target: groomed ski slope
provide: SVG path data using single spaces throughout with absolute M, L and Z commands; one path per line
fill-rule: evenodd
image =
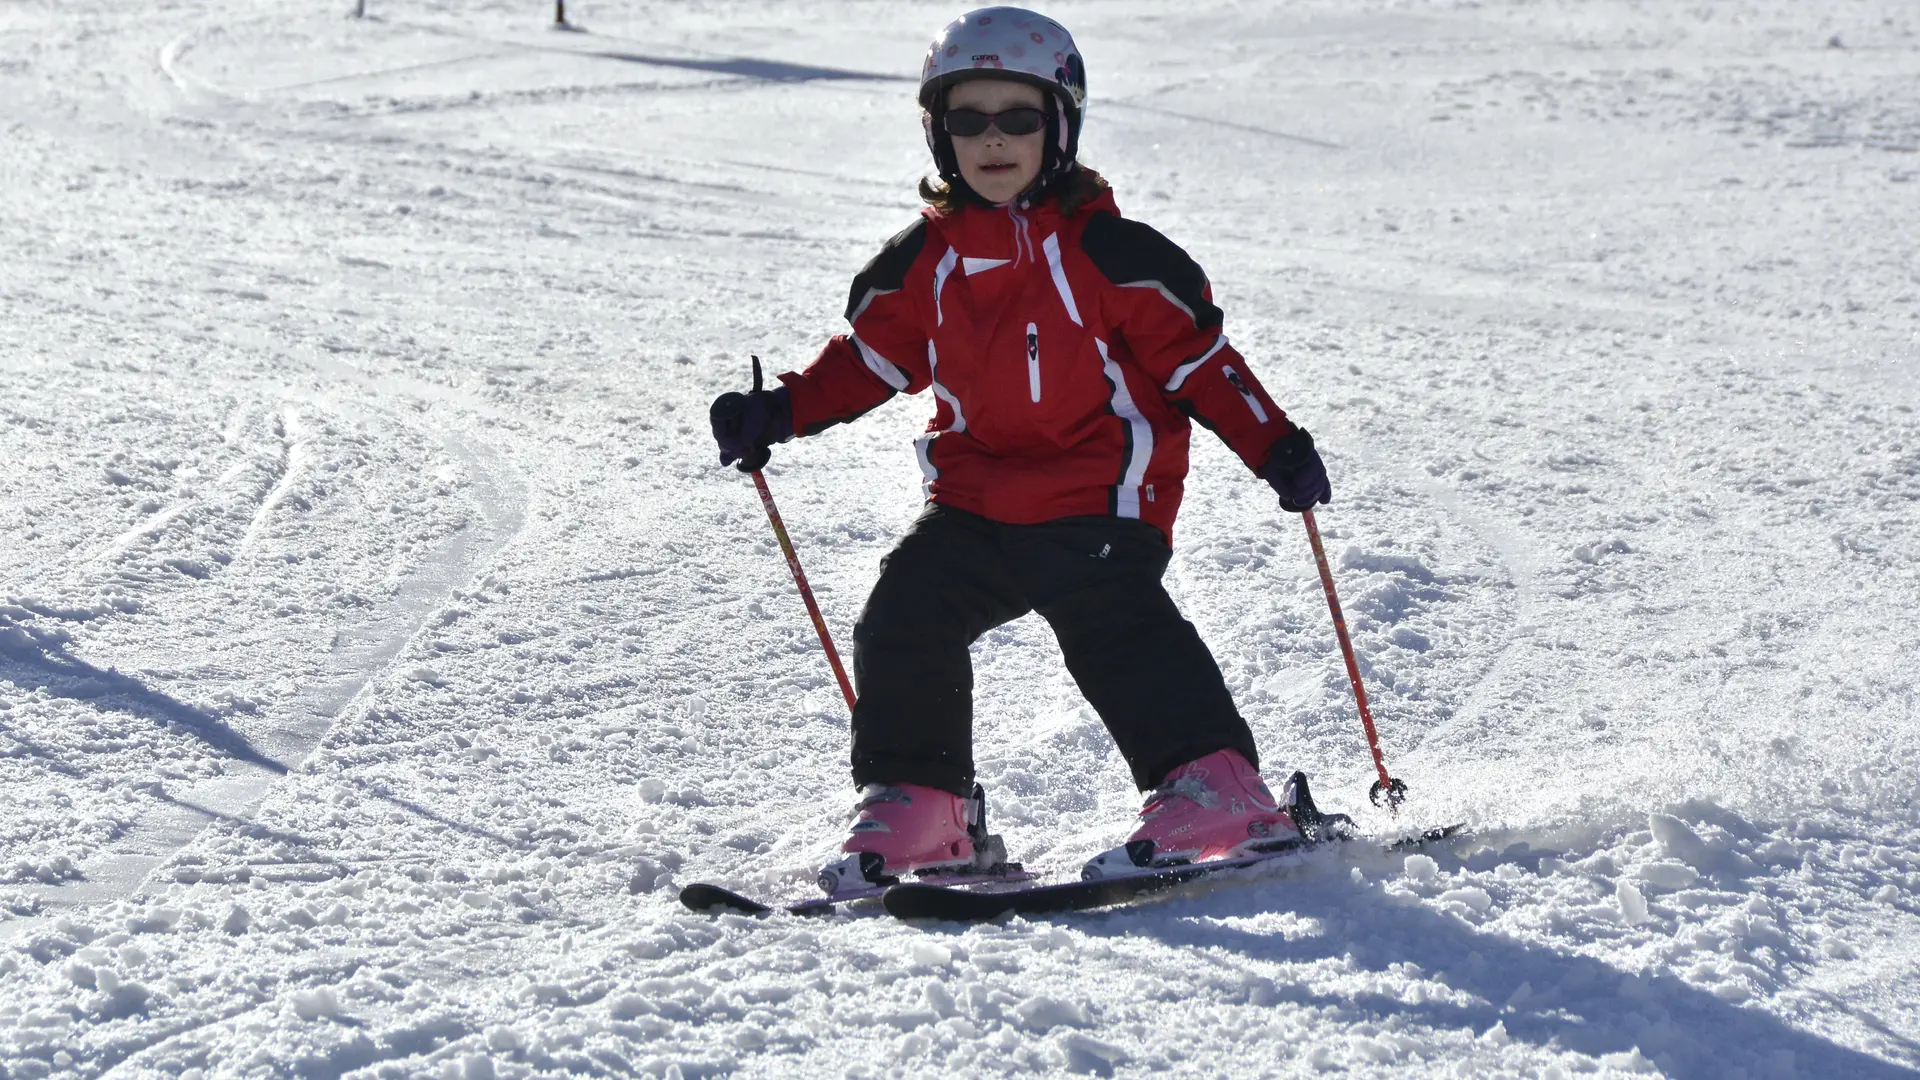
M 541 1 L 372 0 L 366 21 L 309 0 L 13 0 L 0 7 L 0 1076 L 870 1077 L 943 1075 L 1908 1076 L 1920 1070 L 1920 731 L 1920 417 L 1920 11 L 1904 1 L 1056 3 L 1087 55 L 1094 98 L 1083 156 L 1114 180 L 1122 208 L 1176 238 L 1208 269 L 1236 344 L 1328 455 L 1336 501 L 1321 514 L 1409 824 L 1470 821 L 1474 839 L 1418 857 L 1331 853 L 1127 910 L 957 929 L 859 915 L 820 921 L 692 916 L 673 897 L 695 879 L 768 895 L 803 892 L 847 819 L 844 708 L 747 479 L 714 466 L 704 412 L 759 353 L 776 371 L 803 363 L 837 326 L 850 274 L 911 217 L 925 156 L 911 99 L 922 48 L 959 3 L 575 0 L 579 34 L 548 31 Z M 1307 769 L 1323 805 L 1388 831 L 1301 527 L 1202 433 L 1169 586 L 1212 646 L 1274 772 Z M 988 635 L 976 650 L 979 773 L 1016 858 L 1063 874 L 1124 835 L 1139 800 L 1042 626 L 1029 618 Z M 896 400 L 854 426 L 778 449 L 767 476 L 843 645 L 880 557 L 917 509 L 920 400 Z

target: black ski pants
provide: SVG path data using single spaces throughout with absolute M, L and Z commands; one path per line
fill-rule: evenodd
M 1033 525 L 1008 525 L 931 503 L 882 562 L 881 574 L 854 631 L 853 664 L 858 700 L 853 712 L 853 782 L 912 782 L 967 795 L 974 781 L 970 644 L 987 631 L 1035 610 L 1052 626 L 1071 674 L 1118 744 L 1140 790 L 1154 788 L 1175 766 L 1224 748 L 1234 748 L 1258 765 L 1252 734 L 1231 700 L 1218 666 L 1192 624 L 1184 619 L 1160 582 L 1172 552 L 1158 528 L 1140 521 L 1107 516 L 1072 517 Z

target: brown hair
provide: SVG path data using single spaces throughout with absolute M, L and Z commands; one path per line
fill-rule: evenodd
M 1073 171 L 1050 186 L 1044 195 L 1057 198 L 1062 214 L 1070 216 L 1111 186 L 1100 174 L 1087 166 L 1076 164 Z M 924 177 L 919 181 L 918 194 L 928 205 L 943 213 L 953 213 L 969 203 L 984 204 L 983 200 L 961 181 L 951 184 L 945 181 Z

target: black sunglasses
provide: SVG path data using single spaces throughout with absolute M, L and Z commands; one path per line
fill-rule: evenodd
M 944 115 L 944 128 L 950 135 L 965 137 L 980 136 L 991 125 L 1007 136 L 1024 136 L 1040 131 L 1045 125 L 1045 114 L 1039 109 L 1031 107 L 1018 107 L 997 113 L 990 114 L 971 109 L 949 109 Z

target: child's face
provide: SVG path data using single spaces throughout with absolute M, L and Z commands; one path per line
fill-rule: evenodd
M 991 125 L 982 133 L 971 136 L 951 135 L 962 176 L 974 191 L 992 203 L 1005 203 L 1027 189 L 1037 177 L 1042 164 L 1045 128 L 1023 135 L 1008 135 Z M 1045 93 L 1031 84 L 992 78 L 979 78 L 960 83 L 948 92 L 947 111 L 966 109 L 989 115 L 1023 107 L 1046 110 Z

